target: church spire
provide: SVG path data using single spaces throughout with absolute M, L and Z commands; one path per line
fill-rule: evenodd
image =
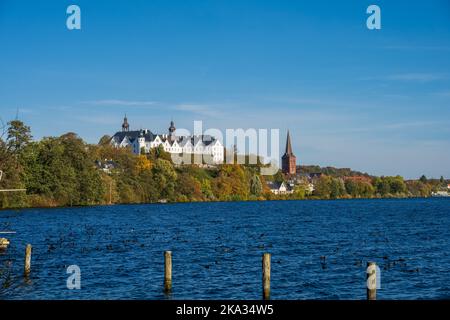
M 285 174 L 291 175 L 295 175 L 296 173 L 296 157 L 293 153 L 292 148 L 290 134 L 289 130 L 288 129 L 286 144 L 286 148 L 285 153 L 282 157 L 282 172 Z
M 288 129 L 287 136 L 286 147 L 285 154 L 288 155 L 293 155 L 291 143 L 290 134 L 289 130 Z

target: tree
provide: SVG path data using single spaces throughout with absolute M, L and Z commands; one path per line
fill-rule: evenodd
M 109 145 L 111 141 L 111 136 L 107 135 L 105 135 L 101 137 L 98 144 L 102 146 Z
M 314 185 L 314 188 L 313 195 L 322 198 L 330 198 L 331 190 L 331 182 L 332 178 L 328 176 L 323 175 L 318 179 L 317 179 Z
M 401 176 L 397 176 L 395 177 L 388 177 L 388 181 L 390 185 L 390 189 L 393 194 L 399 194 L 406 193 L 407 189 L 403 179 Z
M 160 191 L 163 198 L 168 199 L 174 199 L 174 194 L 177 177 L 177 174 L 172 165 L 169 161 L 162 159 L 157 159 L 154 164 L 152 171 L 153 171 L 153 176 L 157 187 Z
M 163 145 L 159 145 L 159 146 L 150 150 L 149 158 L 153 161 L 157 159 L 162 159 L 168 161 L 172 163 L 172 159 L 171 154 L 165 151 Z
M 178 178 L 177 184 L 176 193 L 179 197 L 181 195 L 186 196 L 187 199 L 192 201 L 193 200 L 200 200 L 203 198 L 202 195 L 201 184 L 193 177 L 187 173 L 182 173 Z
M 256 196 L 260 196 L 263 190 L 262 184 L 260 179 L 258 175 L 253 175 L 253 176 L 251 179 L 250 186 L 250 190 L 251 194 Z
M 368 198 L 373 196 L 374 192 L 375 191 L 373 186 L 370 183 L 366 182 L 358 182 L 358 184 L 359 194 L 363 197 Z
M 431 195 L 432 187 L 428 184 L 426 184 L 418 180 L 414 180 L 416 181 L 408 181 L 406 185 L 407 185 L 408 192 L 413 196 L 418 197 L 427 197 Z
M 22 121 L 18 120 L 8 122 L 7 139 L 7 147 L 10 152 L 17 154 L 30 142 L 32 138 L 31 134 L 30 127 L 26 126 Z
M 22 178 L 25 183 L 28 192 L 39 197 L 47 199 L 47 203 L 53 203 L 56 205 L 84 205 L 102 203 L 104 199 L 105 186 L 100 174 L 100 171 L 95 168 L 91 151 L 83 141 L 74 133 L 68 133 L 56 138 L 52 137 L 28 144 L 22 151 L 21 162 L 24 168 Z
M 251 180 L 246 177 L 246 173 L 241 165 L 224 164 L 220 166 L 218 177 L 216 180 L 215 193 L 218 198 L 222 200 L 229 200 L 232 198 L 235 200 L 244 200 L 248 199 L 250 188 L 249 180 Z
M 22 181 L 21 177 L 23 169 L 18 160 L 16 156 L 9 152 L 8 148 L 5 142 L 0 139 L 0 170 L 2 170 L 2 177 L 0 183 L 0 189 L 16 189 L 25 187 Z M 16 192 L 12 193 L 4 192 L 0 192 L 0 208 L 5 208 L 22 207 L 27 205 L 25 193 L 23 192 Z
M 151 161 L 147 158 L 147 156 L 141 154 L 137 157 L 136 166 L 137 171 L 140 173 L 144 171 L 149 170 L 151 169 L 152 165 Z
M 389 182 L 384 178 L 386 177 L 377 177 L 376 179 L 375 177 L 373 184 L 377 193 L 382 196 L 384 196 L 388 195 L 391 191 Z
M 203 179 L 201 182 L 201 190 L 203 194 L 206 198 L 207 199 L 211 200 L 215 198 L 212 190 L 211 181 L 207 179 Z
M 295 199 L 304 199 L 306 195 L 307 191 L 306 186 L 304 184 L 300 184 L 296 186 L 295 186 L 294 190 L 293 195 Z
M 331 178 L 330 185 L 330 197 L 334 199 L 344 196 L 345 194 L 346 193 L 344 184 L 342 179 L 338 178 Z
M 361 197 L 368 198 L 373 196 L 374 191 L 374 187 L 369 182 L 363 181 L 356 181 L 352 179 L 347 179 L 345 182 L 345 188 L 347 193 L 353 197 Z
M 347 193 L 351 195 L 352 197 L 356 197 L 360 194 L 359 193 L 357 182 L 350 179 L 349 179 L 347 180 L 346 180 L 344 184 L 345 184 L 345 188 Z
M 419 180 L 420 181 L 423 183 L 427 183 L 428 181 L 428 180 L 425 175 L 422 175 Z

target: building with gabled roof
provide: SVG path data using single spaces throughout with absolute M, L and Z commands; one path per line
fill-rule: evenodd
M 268 181 L 267 184 L 267 185 L 272 193 L 276 195 L 292 194 L 293 192 L 293 187 L 287 183 L 285 182 Z
M 146 153 L 149 153 L 151 149 L 156 148 L 162 145 L 164 150 L 169 153 L 178 154 L 196 154 L 207 155 L 211 157 L 214 163 L 223 163 L 224 159 L 224 148 L 221 142 L 213 137 L 208 135 L 176 136 L 176 129 L 173 121 L 170 122 L 170 126 L 168 130 L 168 134 L 155 134 L 148 129 L 134 130 L 129 131 L 129 124 L 126 115 L 122 127 L 122 131 L 116 132 L 111 139 L 111 144 L 115 147 L 119 148 L 130 147 L 133 153 L 140 154 L 142 150 Z

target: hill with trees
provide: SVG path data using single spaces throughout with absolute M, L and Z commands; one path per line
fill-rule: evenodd
M 0 184 L 0 189 L 14 189 L 25 188 L 27 192 L 0 192 L 0 208 L 72 206 L 129 203 L 177 202 L 196 201 L 230 201 L 292 199 L 327 199 L 350 198 L 431 196 L 431 192 L 445 187 L 448 181 L 444 179 L 428 179 L 422 176 L 419 180 L 404 181 L 402 177 L 375 177 L 348 169 L 339 169 L 331 167 L 303 166 L 299 168 L 302 174 L 307 177 L 309 173 L 323 173 L 320 177 L 311 180 L 307 178 L 294 186 L 294 194 L 284 195 L 273 195 L 267 185 L 266 181 L 285 181 L 289 180 L 281 172 L 269 177 L 260 175 L 261 161 L 254 165 L 224 164 L 212 167 L 197 165 L 173 165 L 170 154 L 164 151 L 162 147 L 151 150 L 150 154 L 135 155 L 128 148 L 112 148 L 109 136 L 101 137 L 99 144 L 87 144 L 76 133 L 67 133 L 58 137 L 46 137 L 38 141 L 32 140 L 31 129 L 19 120 L 10 121 L 4 133 L 0 135 L 0 170 L 4 171 Z M 310 194 L 306 188 L 311 181 L 314 185 L 314 191 Z

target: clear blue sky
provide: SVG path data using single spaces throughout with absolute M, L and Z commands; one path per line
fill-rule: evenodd
M 147 128 L 157 132 L 165 131 L 172 117 L 178 127 L 191 128 L 194 120 L 203 120 L 206 127 L 224 128 L 280 128 L 283 146 L 287 128 L 291 130 L 294 150 L 299 163 L 349 167 L 380 175 L 400 174 L 412 179 L 421 175 L 450 177 L 450 1 L 261 1 L 230 0 L 136 1 L 36 1 L 0 0 L 0 116 L 4 121 L 14 118 L 18 107 L 20 118 L 31 126 L 35 138 L 73 131 L 89 142 L 96 142 L 104 134 L 112 134 L 120 128 L 123 114 L 127 112 L 132 128 Z M 82 13 L 82 31 L 66 30 L 66 7 L 71 4 L 80 5 Z M 366 7 L 378 3 L 382 12 L 382 30 L 372 32 L 366 28 Z

